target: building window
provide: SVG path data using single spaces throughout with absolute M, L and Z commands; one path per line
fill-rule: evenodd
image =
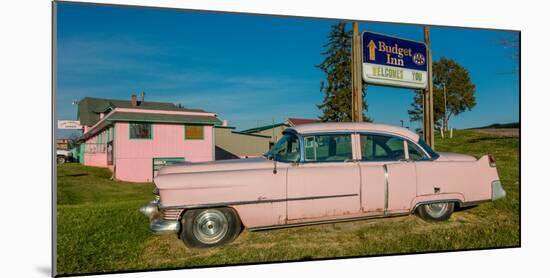
M 185 139 L 188 140 L 203 140 L 204 138 L 204 126 L 200 125 L 186 125 L 185 128 Z
M 130 123 L 130 133 L 129 135 L 130 139 L 151 139 L 152 137 L 152 129 L 151 124 L 143 123 Z

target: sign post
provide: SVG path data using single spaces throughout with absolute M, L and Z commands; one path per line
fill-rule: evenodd
M 359 33 L 358 26 L 358 22 L 353 22 L 352 25 L 353 32 L 352 37 L 352 122 L 363 122 L 363 98 L 361 72 L 361 37 Z
M 435 148 L 434 135 L 434 118 L 433 95 L 432 68 L 432 58 L 430 44 L 430 30 L 428 26 L 424 26 L 424 41 L 427 48 L 427 61 L 428 67 L 427 86 L 424 91 L 425 99 L 423 110 L 424 110 L 424 120 L 423 118 L 424 126 L 424 141 L 428 144 L 433 148 Z

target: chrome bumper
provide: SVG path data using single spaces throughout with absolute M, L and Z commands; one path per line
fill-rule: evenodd
M 177 233 L 180 228 L 180 222 L 176 220 L 167 220 L 163 219 L 162 214 L 158 209 L 159 203 L 159 199 L 155 199 L 138 210 L 150 219 L 150 228 L 153 233 L 156 234 Z

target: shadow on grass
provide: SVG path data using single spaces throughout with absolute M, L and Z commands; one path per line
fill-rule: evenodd
M 60 177 L 76 177 L 87 176 L 90 174 L 86 173 L 77 173 L 75 174 L 70 174 L 64 175 L 60 175 Z
M 465 211 L 478 207 L 478 205 L 472 205 L 474 206 L 462 207 L 456 207 L 456 205 L 454 211 L 456 212 Z

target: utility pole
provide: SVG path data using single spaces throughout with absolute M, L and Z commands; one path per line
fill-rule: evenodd
M 354 21 L 352 24 L 353 33 L 352 38 L 352 61 L 351 65 L 352 83 L 352 122 L 363 122 L 363 108 L 362 79 L 361 68 L 362 64 L 361 49 L 361 36 L 359 33 L 358 22 Z
M 443 122 L 444 127 L 444 131 L 448 131 L 447 113 L 447 108 L 446 91 L 446 85 L 447 84 L 443 83 L 443 87 L 444 103 L 444 119 L 443 117 L 444 124 Z
M 427 81 L 428 85 L 424 93 L 424 104 L 423 102 L 424 118 L 423 120 L 424 124 L 424 141 L 428 144 L 433 148 L 435 148 L 434 139 L 434 130 L 433 97 L 433 92 L 432 69 L 432 56 L 430 42 L 430 30 L 429 26 L 424 26 L 424 41 L 426 45 L 427 49 L 428 75 Z

